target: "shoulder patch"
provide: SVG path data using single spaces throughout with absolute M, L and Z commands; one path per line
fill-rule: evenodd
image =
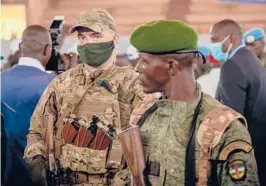
M 199 178 L 198 185 L 207 185 L 208 180 L 209 164 L 209 160 L 211 153 L 211 149 L 218 145 L 226 129 L 232 122 L 233 121 L 240 118 L 244 120 L 245 122 L 245 126 L 247 126 L 245 119 L 243 116 L 229 108 L 224 106 L 220 106 L 211 110 L 205 117 L 200 125 L 198 130 L 197 133 L 197 140 L 200 146 L 200 156 L 198 172 Z
M 237 150 L 241 150 L 248 153 L 249 152 L 252 150 L 252 145 L 247 142 L 243 141 L 234 141 L 230 143 L 225 146 L 220 153 L 219 158 L 218 156 L 218 160 L 224 161 L 227 160 L 229 154 L 234 151 Z
M 237 119 L 243 119 L 245 122 L 245 126 L 247 126 L 245 118 L 240 114 L 227 107 L 221 106 L 223 107 L 217 107 L 215 108 L 206 115 L 198 129 L 197 136 L 198 143 L 203 146 L 203 143 L 206 133 L 208 133 L 212 134 L 211 144 L 211 148 L 214 148 L 220 141 L 224 132 L 226 129 L 232 122 L 233 121 Z
M 242 160 L 236 160 L 231 163 L 230 163 L 228 171 L 229 176 L 230 176 L 233 181 L 240 181 L 244 179 L 245 179 L 246 173 L 246 165 L 244 161 Z

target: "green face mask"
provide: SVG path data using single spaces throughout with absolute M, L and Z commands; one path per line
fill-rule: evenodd
M 111 56 L 114 49 L 115 48 L 114 45 L 113 41 L 108 41 L 110 42 L 94 43 L 88 43 L 83 45 L 79 45 L 77 48 L 81 61 L 91 66 L 96 67 L 100 66 L 101 65 L 107 61 L 110 57 Z

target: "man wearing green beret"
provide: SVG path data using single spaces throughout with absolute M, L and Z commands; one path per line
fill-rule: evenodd
M 33 181 L 38 185 L 113 185 L 120 186 L 124 185 L 128 182 L 127 175 L 123 174 L 122 151 L 120 143 L 116 136 L 116 132 L 129 125 L 129 120 L 135 121 L 141 115 L 142 107 L 145 111 L 144 99 L 148 99 L 142 88 L 137 82 L 138 75 L 132 67 L 119 67 L 114 65 L 116 58 L 116 54 L 115 50 L 119 39 L 114 19 L 108 12 L 102 9 L 93 8 L 81 13 L 77 20 L 77 24 L 70 30 L 77 33 L 79 43 L 77 48 L 80 58 L 83 63 L 61 74 L 54 79 L 43 94 L 31 118 L 30 129 L 27 139 L 27 146 L 24 154 L 24 158 L 31 168 Z M 46 173 L 45 168 L 49 168 L 51 174 L 50 179 Z M 46 177 L 52 183 L 46 183 Z M 138 106 L 137 112 L 132 111 Z M 153 95 L 148 95 L 153 99 Z M 119 177 L 116 175 L 123 175 Z
M 162 92 L 164 96 L 150 107 L 141 118 L 137 124 L 140 126 L 141 136 L 145 154 L 146 162 L 146 177 L 151 185 L 156 186 L 175 186 L 179 185 L 192 186 L 218 185 L 229 186 L 237 185 L 245 186 L 258 185 L 257 168 L 251 141 L 250 136 L 247 130 L 247 124 L 245 118 L 238 113 L 214 100 L 213 98 L 201 92 L 200 86 L 196 83 L 193 70 L 193 60 L 200 57 L 197 47 L 198 37 L 194 29 L 185 23 L 180 21 L 171 21 L 161 20 L 151 22 L 140 26 L 135 29 L 130 38 L 131 44 L 139 51 L 140 59 L 136 67 L 139 74 L 139 80 L 143 88 L 146 93 Z

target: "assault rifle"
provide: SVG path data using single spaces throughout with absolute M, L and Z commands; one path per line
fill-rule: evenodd
M 133 176 L 134 186 L 147 186 L 151 184 L 147 181 L 147 180 L 144 174 L 145 166 L 146 168 L 145 162 L 143 146 L 141 141 L 140 130 L 138 126 L 134 126 L 127 129 L 118 134 L 118 136 L 121 142 L 124 156 Z
M 46 157 L 48 161 L 48 185 L 51 186 L 60 186 L 59 177 L 59 173 L 58 168 L 56 164 L 54 153 L 54 149 L 53 128 L 53 123 L 52 116 L 49 115 L 45 116 L 44 116 L 46 121 L 44 122 L 47 123 L 46 140 Z

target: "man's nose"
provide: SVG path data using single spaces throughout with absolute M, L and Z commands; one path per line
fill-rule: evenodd
M 142 72 L 141 67 L 141 66 L 140 62 L 138 62 L 135 67 L 134 69 L 137 73 L 141 73 Z

